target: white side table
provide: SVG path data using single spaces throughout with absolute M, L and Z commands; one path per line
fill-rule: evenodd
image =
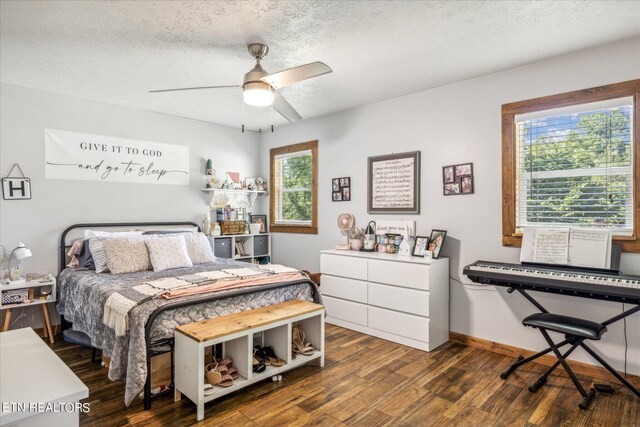
M 19 284 L 11 285 L 0 284 L 0 311 L 4 311 L 4 318 L 2 326 L 2 332 L 8 331 L 10 326 L 13 308 L 21 308 L 40 305 L 45 336 L 48 337 L 51 344 L 55 342 L 47 303 L 48 304 L 56 302 L 56 279 L 50 280 L 39 280 L 27 281 Z M 29 290 L 34 289 L 34 293 L 43 286 L 51 286 L 51 292 L 47 299 L 33 299 L 30 303 L 12 304 L 3 304 L 1 296 L 4 292 L 25 289 Z
M 89 396 L 88 388 L 30 327 L 0 333 L 0 398 L 2 405 L 0 412 L 0 426 L 79 426 L 79 401 Z M 40 408 L 30 411 L 28 406 L 21 409 L 17 405 L 40 404 Z M 44 409 L 47 405 L 51 406 L 48 411 Z

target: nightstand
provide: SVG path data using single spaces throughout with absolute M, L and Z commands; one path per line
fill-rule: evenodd
M 48 308 L 48 304 L 56 302 L 56 281 L 54 277 L 50 275 L 39 280 L 33 280 L 11 285 L 0 284 L 0 311 L 5 311 L 2 327 L 3 332 L 9 330 L 12 314 L 12 309 L 40 305 L 44 329 L 45 338 L 48 337 L 51 344 L 55 342 Z M 44 299 L 39 299 L 40 287 L 51 286 L 51 293 Z M 18 301 L 31 301 L 29 302 L 11 302 L 12 298 Z

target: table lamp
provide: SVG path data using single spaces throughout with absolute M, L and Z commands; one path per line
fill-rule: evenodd
M 11 280 L 8 284 L 13 285 L 21 283 L 27 281 L 21 277 L 20 264 L 20 260 L 27 258 L 32 256 L 32 252 L 28 249 L 24 243 L 20 242 L 18 246 L 14 248 L 10 255 L 8 263 L 9 273 Z M 11 267 L 11 262 L 14 255 L 17 261 L 17 263 L 12 271 Z

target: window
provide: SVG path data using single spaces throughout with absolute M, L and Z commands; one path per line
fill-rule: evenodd
M 640 144 L 638 134 L 638 113 L 636 105 L 640 90 L 640 80 L 504 105 L 502 109 L 503 123 L 503 245 L 520 247 L 522 229 L 527 226 L 594 227 L 610 229 L 625 251 L 640 252 L 639 225 Z
M 317 187 L 316 183 L 317 169 L 317 140 L 304 143 L 271 149 L 270 154 L 270 209 L 271 231 L 276 232 L 305 233 L 317 234 Z

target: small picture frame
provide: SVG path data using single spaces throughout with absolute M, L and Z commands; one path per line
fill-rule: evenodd
M 431 233 L 427 250 L 431 252 L 433 259 L 438 259 L 446 237 L 447 231 L 445 230 L 440 230 L 434 229 Z
M 452 195 L 457 195 L 461 193 L 460 183 L 451 183 L 447 184 L 444 184 L 444 194 L 445 196 Z
M 248 189 L 247 190 L 253 191 L 257 189 L 256 182 L 256 178 L 254 177 L 246 177 L 244 180 L 244 189 Z
M 350 177 L 341 177 L 337 178 L 332 178 L 332 202 L 347 201 L 351 201 L 350 183 Z
M 471 163 L 464 163 L 466 164 L 461 164 L 455 165 L 455 176 L 458 177 L 467 176 L 471 176 L 473 172 L 473 164 Z
M 455 182 L 455 178 L 454 165 L 449 165 L 451 166 L 447 166 L 443 167 L 443 183 L 451 183 Z
M 342 200 L 345 201 L 350 201 L 350 187 L 346 187 L 342 189 Z
M 461 189 L 461 194 L 471 194 L 474 192 L 473 189 L 473 177 L 471 176 L 466 176 L 461 178 L 461 183 L 460 181 Z
M 261 233 L 267 233 L 268 231 L 267 216 L 265 215 L 255 215 L 251 214 L 250 216 L 249 214 L 250 222 L 256 224 L 261 224 L 260 234 Z
M 427 251 L 429 241 L 429 237 L 425 236 L 416 236 L 415 245 L 413 249 L 412 255 L 418 257 L 424 257 Z

